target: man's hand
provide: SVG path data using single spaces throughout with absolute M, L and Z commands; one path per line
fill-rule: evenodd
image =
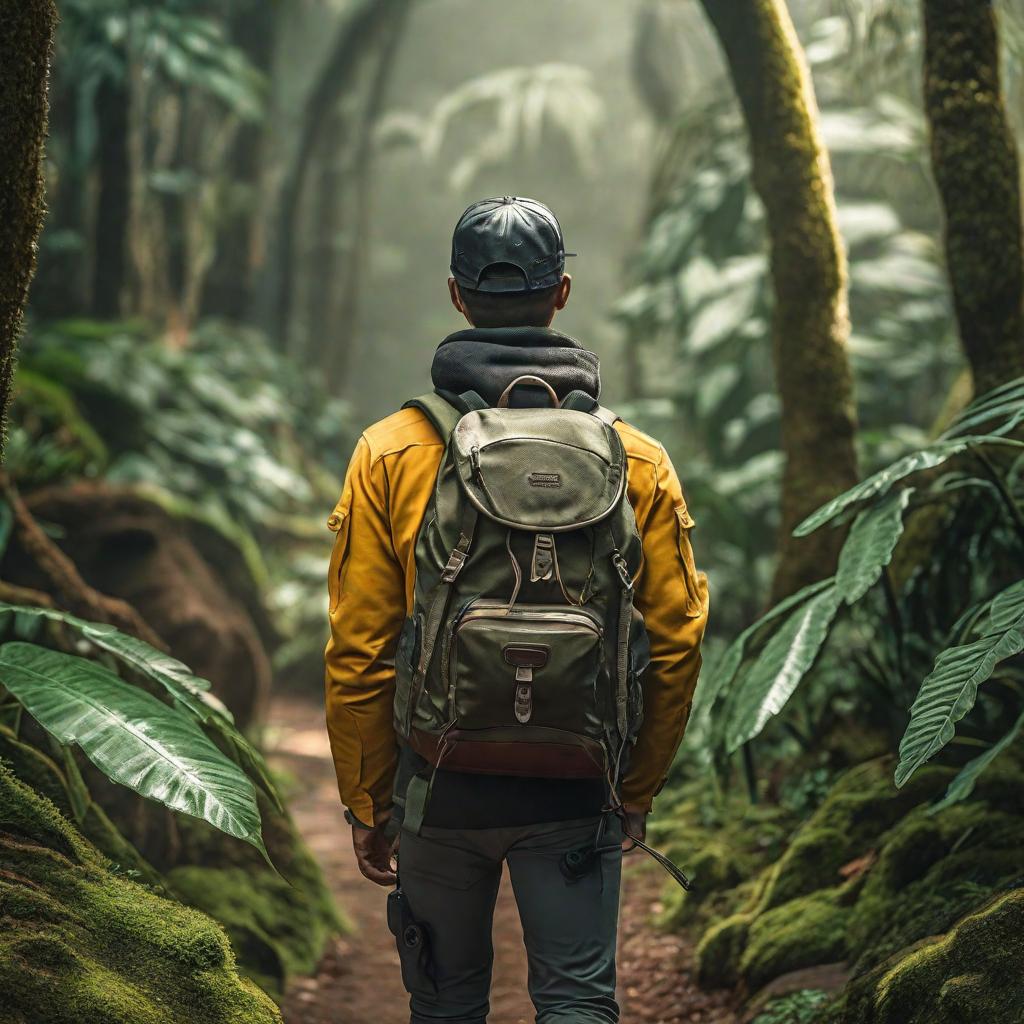
M 642 841 L 646 839 L 646 821 L 648 812 L 639 808 L 623 807 L 624 817 L 623 824 L 625 833 L 622 842 L 622 848 L 624 852 L 628 852 L 636 848 L 630 835 Z
M 395 855 L 398 845 L 398 836 L 393 841 L 386 838 L 384 832 L 387 820 L 376 822 L 373 828 L 368 828 L 352 825 L 352 834 L 353 846 L 359 868 L 364 877 L 381 886 L 391 886 L 397 884 L 397 870 Z

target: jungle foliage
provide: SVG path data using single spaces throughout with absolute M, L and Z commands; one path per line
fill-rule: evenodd
M 609 298 L 623 358 L 603 361 L 629 398 L 618 410 L 666 441 L 699 524 L 693 541 L 714 595 L 712 635 L 687 741 L 651 824 L 654 837 L 695 876 L 695 892 L 666 898 L 662 924 L 693 931 L 701 984 L 735 988 L 758 1024 L 1015 1024 L 1024 1012 L 1020 975 L 1024 682 L 1024 396 L 1017 161 L 1024 93 L 1024 22 L 1019 5 L 878 0 L 753 0 L 740 6 L 785 28 L 791 59 L 765 62 L 754 90 L 737 60 L 721 60 L 699 5 L 640 0 L 632 70 L 657 135 L 648 209 L 623 292 Z M 414 5 L 408 0 L 358 0 L 333 8 L 198 0 L 60 0 L 45 178 L 49 210 L 16 381 L 9 380 L 41 211 L 37 157 L 46 124 L 40 65 L 0 62 L 30 102 L 3 123 L 30 152 L 0 147 L 23 173 L 0 218 L 6 284 L 0 287 L 0 411 L 11 414 L 0 492 L 0 882 L 0 984 L 24 1019 L 180 1022 L 272 1021 L 290 977 L 311 971 L 341 920 L 258 748 L 264 692 L 248 702 L 174 655 L 183 631 L 239 659 L 220 670 L 254 690 L 273 662 L 276 683 L 320 687 L 327 532 L 323 527 L 357 431 L 351 409 L 332 395 L 363 386 L 352 362 L 371 239 L 369 199 L 385 158 L 426 162 L 454 194 L 532 157 L 589 184 L 610 131 L 631 145 L 600 76 L 561 59 L 501 65 L 388 107 L 387 90 Z M 787 446 L 783 400 L 816 385 L 781 381 L 801 355 L 780 344 L 780 301 L 795 301 L 831 267 L 827 330 L 856 384 L 856 448 L 824 504 L 795 527 L 797 538 L 827 538 L 818 581 L 767 604 L 794 517 L 780 511 Z M 780 245 L 780 208 L 793 201 L 773 137 L 752 140 L 751 102 L 797 94 L 804 104 L 771 124 L 799 124 L 833 172 L 811 175 L 832 244 L 825 260 L 803 262 L 803 246 Z M 32 0 L 11 32 L 45 54 L 52 25 L 50 5 Z M 386 243 L 374 255 L 393 268 L 385 305 L 399 309 L 413 261 Z M 825 387 L 814 399 L 854 423 L 845 390 Z M 408 310 L 408 353 L 423 343 L 424 310 Z M 808 972 L 794 992 L 757 994 L 795 971 Z M 704 3 L 724 44 L 725 5 Z M 98 539 L 75 527 L 104 520 L 112 531 Z M 973 46 L 948 45 L 968 18 Z

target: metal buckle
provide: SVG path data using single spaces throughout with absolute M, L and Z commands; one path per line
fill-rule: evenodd
M 613 564 L 617 571 L 624 590 L 629 591 L 633 591 L 633 582 L 628 570 L 628 566 L 621 553 L 615 551 L 612 556 Z
M 454 581 L 465 564 L 467 557 L 467 553 L 459 548 L 455 548 L 451 553 L 448 562 L 442 571 L 441 576 L 441 580 L 446 583 L 450 583 Z

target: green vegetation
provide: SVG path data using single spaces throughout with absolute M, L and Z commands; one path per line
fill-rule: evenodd
M 608 404 L 666 443 L 698 522 L 693 545 L 713 591 L 711 633 L 686 743 L 651 821 L 651 836 L 695 878 L 693 893 L 668 892 L 658 924 L 692 935 L 700 984 L 733 989 L 756 1024 L 1017 1024 L 1024 1016 L 1021 849 L 1024 844 L 1024 321 L 1019 151 L 1024 120 L 1024 16 L 1010 0 L 635 1 L 601 11 L 524 0 L 511 12 L 386 0 L 284 6 L 244 0 L 59 0 L 25 0 L 1 41 L 0 154 L 0 421 L 8 424 L 0 497 L 0 980 L 14 1022 L 273 1022 L 292 977 L 311 972 L 342 920 L 260 753 L 269 691 L 315 693 L 321 685 L 328 514 L 359 427 L 421 390 L 431 347 L 456 326 L 444 297 L 444 238 L 461 206 L 485 193 L 539 194 L 559 212 L 578 261 L 572 302 L 558 322 L 601 355 Z
M 58 1024 L 76 1024 L 84 1020 L 129 1024 L 269 1024 L 280 1019 L 274 1004 L 250 982 L 237 977 L 234 954 L 222 929 L 203 914 L 190 910 L 117 873 L 53 806 L 0 765 L 0 846 L 5 867 L 0 882 L 0 913 L 6 924 L 0 936 L 0 986 L 4 992 L 4 1009 L 17 1024 L 46 1020 Z

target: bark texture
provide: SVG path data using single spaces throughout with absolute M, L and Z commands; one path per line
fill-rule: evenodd
M 56 13 L 52 0 L 0 0 L 0 460 L 3 453 L 3 438 L 11 392 L 16 349 L 29 287 L 36 265 L 36 245 L 45 210 L 42 159 L 48 112 L 48 75 Z
M 403 21 L 411 0 L 361 0 L 341 24 L 330 52 L 306 101 L 297 147 L 284 176 L 271 218 L 266 261 L 256 298 L 257 321 L 281 342 L 287 339 L 294 306 L 296 250 L 300 214 L 308 177 L 324 125 L 342 96 L 354 87 L 367 57 L 375 54 L 388 43 L 394 24 Z
M 847 343 L 849 331 L 845 256 L 838 233 L 830 162 L 818 134 L 816 101 L 807 65 L 784 0 L 701 0 L 725 54 L 750 137 L 753 183 L 766 209 L 775 307 L 772 326 L 773 355 L 781 404 L 782 443 L 785 454 L 778 567 L 773 585 L 773 601 L 833 572 L 843 535 L 827 529 L 798 540 L 791 531 L 804 516 L 858 480 L 855 446 L 856 416 Z
M 1008 122 L 1001 89 L 996 15 L 990 0 L 924 0 L 925 48 L 924 102 L 930 127 L 932 167 L 945 212 L 946 257 L 962 345 L 973 375 L 977 394 L 1024 374 L 1024 284 L 1020 184 L 1017 148 Z

